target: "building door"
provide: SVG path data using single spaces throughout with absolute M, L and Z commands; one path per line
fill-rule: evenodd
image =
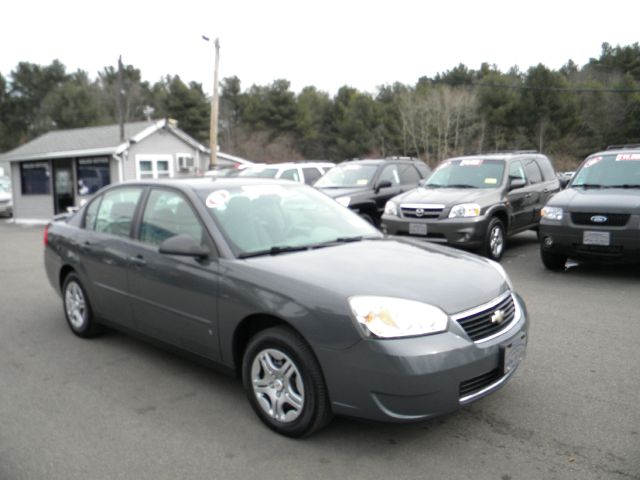
M 55 214 L 66 213 L 68 207 L 74 206 L 74 197 L 73 166 L 72 159 L 53 160 L 54 190 L 54 210 Z

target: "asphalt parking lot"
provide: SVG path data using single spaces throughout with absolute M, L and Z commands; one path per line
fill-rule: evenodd
M 312 438 L 296 441 L 277 436 L 263 426 L 251 410 L 238 381 L 116 332 L 88 341 L 73 337 L 65 323 L 61 302 L 47 282 L 42 263 L 42 228 L 0 224 L 0 480 L 29 479 L 266 479 L 362 479 L 640 479 L 640 267 L 589 266 L 579 265 L 563 273 L 546 272 L 539 259 L 535 234 L 521 234 L 512 241 L 502 262 L 528 306 L 532 321 L 527 359 L 510 383 L 499 392 L 456 413 L 426 423 L 400 426 L 375 424 L 339 418 Z

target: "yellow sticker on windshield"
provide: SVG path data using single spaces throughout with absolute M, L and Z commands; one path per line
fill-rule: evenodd
M 493 185 L 497 184 L 497 178 L 491 178 L 489 177 L 484 179 L 484 183 L 487 184 Z

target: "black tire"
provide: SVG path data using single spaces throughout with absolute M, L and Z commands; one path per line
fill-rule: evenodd
M 79 337 L 84 338 L 89 338 L 98 335 L 104 331 L 103 327 L 96 323 L 88 296 L 78 277 L 75 273 L 69 273 L 66 277 L 63 284 L 62 291 L 63 308 L 65 313 L 65 317 L 72 332 Z M 79 307 L 80 302 L 84 302 L 84 307 Z
M 257 415 L 269 428 L 282 435 L 295 438 L 307 436 L 325 426 L 332 418 L 328 394 L 320 366 L 305 341 L 296 333 L 288 328 L 279 326 L 264 330 L 255 335 L 250 341 L 243 356 L 242 371 L 243 384 L 250 403 Z M 266 384 L 273 379 L 263 390 L 268 389 L 274 395 L 283 395 L 285 399 L 290 391 L 286 385 L 293 383 L 302 387 L 296 389 L 303 391 L 300 409 L 290 408 L 287 413 L 297 417 L 282 422 L 267 411 L 268 405 L 274 405 L 268 393 L 254 391 L 254 377 L 256 380 L 256 388 L 260 388 L 259 382 Z M 283 355 L 281 367 L 283 369 L 291 362 L 296 369 L 292 374 L 279 377 L 281 392 L 274 392 L 277 377 L 268 373 L 259 359 L 267 355 L 275 355 L 275 351 Z
M 483 245 L 481 249 L 481 254 L 494 261 L 500 261 L 506 247 L 506 237 L 504 225 L 500 219 L 494 216 L 490 221 L 486 231 Z
M 557 271 L 564 270 L 566 262 L 568 258 L 566 255 L 561 255 L 555 254 L 551 252 L 546 251 L 541 247 L 540 252 L 542 261 L 544 265 L 548 270 Z

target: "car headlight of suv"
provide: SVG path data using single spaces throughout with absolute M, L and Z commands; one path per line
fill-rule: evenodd
M 383 338 L 395 338 L 430 334 L 442 332 L 447 329 L 448 317 L 440 308 L 421 302 L 392 297 L 366 296 L 355 296 L 348 299 L 354 316 L 365 335 Z
M 334 200 L 340 204 L 346 207 L 348 207 L 350 203 L 351 198 L 348 196 L 340 196 L 342 197 L 338 197 Z
M 473 203 L 464 204 L 456 205 L 452 207 L 449 214 L 449 218 L 465 218 L 476 217 L 480 215 L 480 205 Z
M 558 207 L 550 207 L 546 206 L 542 208 L 541 213 L 542 218 L 549 220 L 558 220 L 556 221 L 562 220 L 563 216 L 563 209 Z
M 397 205 L 393 202 L 391 201 L 387 201 L 385 205 L 384 214 L 385 215 L 394 216 L 398 216 L 398 209 Z

